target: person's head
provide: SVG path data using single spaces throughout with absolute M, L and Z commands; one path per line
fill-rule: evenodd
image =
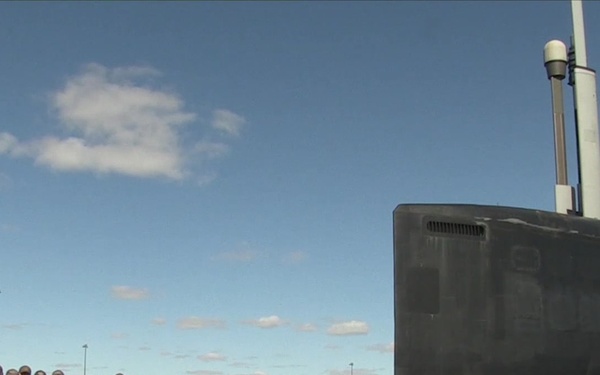
M 13 368 L 11 369 L 9 369 L 6 373 L 6 375 L 17 375 L 19 374 L 17 370 Z
M 31 371 L 32 372 L 30 367 L 26 365 L 24 365 L 20 367 L 19 371 L 19 375 L 31 375 Z
M 38 370 L 33 374 L 36 375 L 46 375 L 46 373 L 42 370 Z
M 61 370 L 56 370 L 51 374 L 54 375 L 64 375 L 63 371 Z

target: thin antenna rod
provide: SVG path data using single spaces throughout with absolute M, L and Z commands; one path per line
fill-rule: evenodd
M 566 214 L 572 214 L 575 210 L 575 197 L 573 188 L 568 185 L 567 160 L 566 151 L 563 94 L 562 81 L 566 76 L 567 66 L 568 60 L 566 47 L 564 43 L 558 40 L 553 40 L 544 45 L 544 64 L 546 68 L 548 78 L 551 82 L 552 103 L 553 113 L 555 148 L 556 179 L 555 192 L 555 202 L 556 212 Z
M 571 0 L 573 27 L 573 46 L 575 54 L 575 60 L 570 68 L 573 75 L 573 84 L 575 108 L 577 136 L 579 157 L 580 183 L 579 189 L 580 193 L 580 204 L 583 216 L 593 218 L 600 219 L 600 151 L 598 129 L 598 113 L 596 91 L 596 75 L 594 70 L 588 68 L 587 61 L 582 0 Z

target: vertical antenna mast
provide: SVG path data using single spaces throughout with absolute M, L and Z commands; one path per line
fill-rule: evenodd
M 564 109 L 562 80 L 566 77 L 567 65 L 568 61 L 567 56 L 567 50 L 565 44 L 558 40 L 552 40 L 545 45 L 544 50 L 544 64 L 546 68 L 548 78 L 551 82 L 555 148 L 556 174 L 555 197 L 555 202 L 556 212 L 566 214 L 571 214 L 575 212 L 575 195 L 572 187 L 568 185 L 567 161 L 565 139 Z
M 571 61 L 572 82 L 574 97 L 577 134 L 579 167 L 580 173 L 579 178 L 580 204 L 583 216 L 593 218 L 600 219 L 600 153 L 598 127 L 598 113 L 596 91 L 596 75 L 594 70 L 588 68 L 586 50 L 582 0 L 571 0 L 573 27 L 573 37 L 572 42 L 575 55 L 575 62 Z

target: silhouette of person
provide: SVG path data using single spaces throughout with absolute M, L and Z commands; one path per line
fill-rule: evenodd
M 46 373 L 42 370 L 38 370 L 33 374 L 36 375 L 46 375 Z
M 9 369 L 6 373 L 6 375 L 18 375 L 18 371 L 16 369 L 13 368 Z

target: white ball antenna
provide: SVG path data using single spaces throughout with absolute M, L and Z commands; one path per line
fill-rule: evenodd
M 564 79 L 566 75 L 566 69 L 568 60 L 567 57 L 567 49 L 565 44 L 559 40 L 550 40 L 544 47 L 544 63 L 547 71 L 548 79 L 552 78 L 556 78 L 560 80 Z

